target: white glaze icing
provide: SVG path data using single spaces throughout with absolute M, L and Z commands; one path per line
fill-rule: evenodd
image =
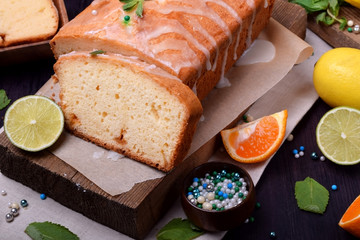
M 220 83 L 227 82 L 224 77 L 226 65 L 226 61 L 229 53 L 229 47 L 235 40 L 235 50 L 239 46 L 242 29 L 242 20 L 231 4 L 220 0 L 155 0 L 144 2 L 144 9 L 155 11 L 165 15 L 176 13 L 184 13 L 183 17 L 192 24 L 192 32 L 188 31 L 184 25 L 179 21 L 173 18 L 146 15 L 147 21 L 141 21 L 132 11 L 131 16 L 131 24 L 127 26 L 122 26 L 123 30 L 119 34 L 119 24 L 123 24 L 122 20 L 124 16 L 130 14 L 119 8 L 112 11 L 105 16 L 107 18 L 113 18 L 114 20 L 101 28 L 93 31 L 88 31 L 84 34 L 91 35 L 99 35 L 103 38 L 116 39 L 124 44 L 135 48 L 146 56 L 155 59 L 178 75 L 182 68 L 189 67 L 195 68 L 198 72 L 198 77 L 201 77 L 202 67 L 202 61 L 193 48 L 203 53 L 206 59 L 206 69 L 214 71 L 218 65 L 219 50 L 215 38 L 199 23 L 198 19 L 207 18 L 222 30 L 229 40 L 228 44 L 224 51 L 224 56 L 221 66 L 221 78 Z M 239 23 L 236 35 L 233 39 L 230 29 L 218 13 L 214 11 L 208 3 L 217 4 Z M 246 0 L 246 3 L 253 13 L 246 41 L 247 46 L 251 46 L 252 26 L 255 19 L 256 12 L 255 0 Z M 193 32 L 197 33 L 203 35 L 215 50 L 215 57 L 213 63 L 210 62 L 210 49 L 198 41 Z M 164 34 L 172 34 L 170 33 L 179 35 L 183 37 L 178 39 L 160 38 Z M 136 35 L 136 38 L 119 38 L 119 35 L 132 36 Z M 96 10 L 96 4 L 102 2 L 98 0 L 94 0 L 92 4 Z M 98 22 L 98 17 L 105 17 L 98 13 L 93 20 Z M 234 51 L 233 60 L 238 58 L 236 51 Z M 193 90 L 196 93 L 196 81 Z M 267 0 L 265 0 L 265 6 L 269 5 Z M 190 16 L 197 16 L 193 18 Z
M 276 49 L 275 47 L 270 41 L 262 39 L 256 39 L 250 47 L 251 48 L 247 49 L 237 62 L 236 61 L 235 66 L 240 66 L 258 63 L 264 63 L 272 61 L 274 58 L 276 54 Z

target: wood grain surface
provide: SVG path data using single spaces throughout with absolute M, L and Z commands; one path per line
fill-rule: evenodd
M 330 26 L 326 26 L 322 24 L 317 24 L 314 15 L 310 15 L 308 19 L 308 28 L 314 32 L 331 46 L 334 47 L 349 47 L 356 48 L 360 49 L 360 33 L 356 34 L 353 32 L 349 32 L 345 29 L 346 30 L 339 30 L 339 24 L 337 23 Z M 356 24 L 360 25 L 360 10 L 352 6 L 342 6 L 338 17 L 344 17 L 348 20 L 353 20 L 355 25 Z

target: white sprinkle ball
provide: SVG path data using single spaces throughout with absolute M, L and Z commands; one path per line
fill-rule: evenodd
M 206 193 L 208 194 L 206 195 L 208 200 L 212 200 L 215 199 L 215 193 L 213 192 L 208 192 L 210 193 Z
M 288 138 L 287 136 L 287 141 L 293 141 L 294 137 L 292 134 L 289 134 Z
M 355 23 L 351 20 L 348 20 L 347 25 L 350 27 L 352 27 L 354 24 Z
M 302 151 L 300 151 L 299 154 L 299 156 L 304 156 L 304 152 Z
M 254 117 L 250 115 L 247 115 L 247 119 L 249 123 L 250 122 L 254 120 Z
M 355 34 L 356 34 L 360 33 L 360 26 L 359 25 L 355 25 L 353 30 Z
M 1 190 L 1 194 L 2 196 L 6 196 L 7 194 L 8 193 L 4 190 Z
M 91 14 L 95 16 L 95 14 L 96 16 L 98 12 L 97 11 L 97 10 L 93 10 L 92 9 Z
M 299 154 L 295 154 L 295 158 L 299 158 L 301 156 Z
M 205 202 L 205 197 L 203 196 L 199 196 L 197 199 L 198 202 L 202 204 L 203 203 Z
M 325 157 L 323 156 L 321 156 L 320 159 L 320 161 L 325 161 Z
M 212 210 L 212 204 L 208 202 L 204 202 L 202 206 L 204 210 L 205 209 L 208 210 Z

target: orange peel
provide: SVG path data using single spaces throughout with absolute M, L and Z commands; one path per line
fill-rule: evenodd
M 233 159 L 239 162 L 246 163 L 253 163 L 265 161 L 273 155 L 279 148 L 284 138 L 285 134 L 288 114 L 286 108 L 285 110 L 263 117 L 251 122 L 238 125 L 234 128 L 222 130 L 221 133 L 222 140 L 226 150 Z

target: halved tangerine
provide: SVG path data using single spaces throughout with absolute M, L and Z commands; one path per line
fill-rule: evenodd
M 354 236 L 360 238 L 360 194 L 351 204 L 345 212 L 340 221 L 338 225 L 347 231 Z
M 226 150 L 234 160 L 245 163 L 252 163 L 264 161 L 273 155 L 279 148 L 284 138 L 286 129 L 287 117 L 287 110 L 286 110 L 266 116 L 251 122 L 239 125 L 233 128 L 221 131 L 222 139 Z

